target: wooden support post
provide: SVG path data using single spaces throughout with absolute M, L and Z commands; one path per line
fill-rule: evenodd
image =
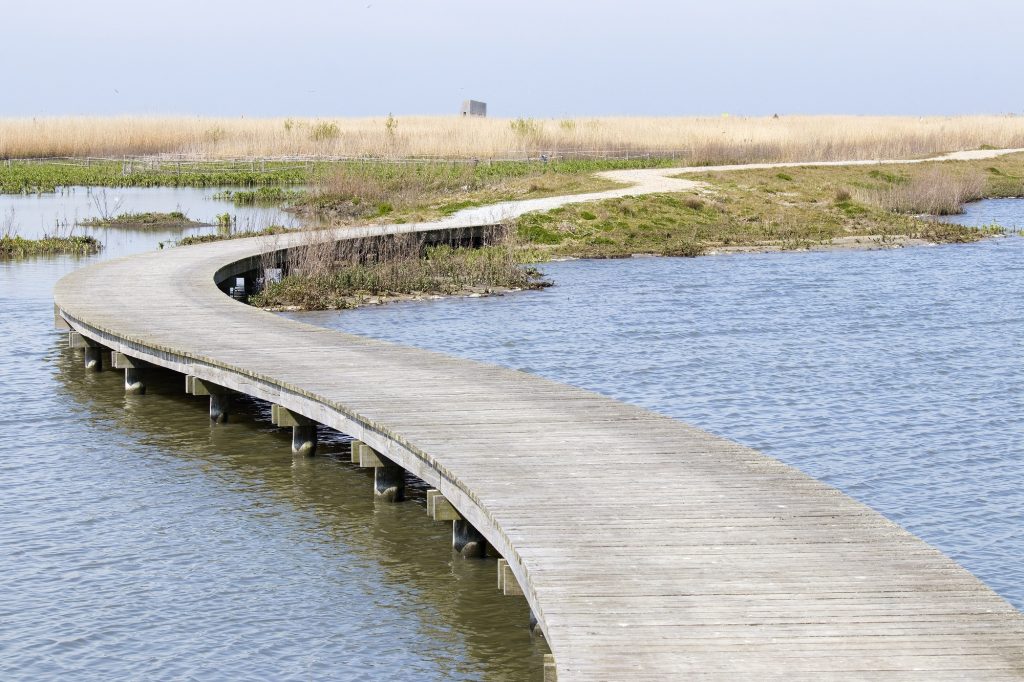
M 146 386 L 142 378 L 141 369 L 130 367 L 124 369 L 124 378 L 125 392 L 130 394 L 143 395 L 146 391 Z
M 463 517 L 443 495 L 437 494 L 431 500 L 432 504 L 431 515 L 435 521 L 462 521 Z
M 282 427 L 292 427 L 292 453 L 311 456 L 315 454 L 318 442 L 318 425 L 315 421 L 281 406 L 274 404 L 272 408 L 272 420 L 275 425 Z
M 61 315 L 60 308 L 54 303 L 54 328 L 61 331 L 70 331 L 72 328 Z
M 465 519 L 453 520 L 453 532 L 452 539 L 453 549 L 465 558 L 485 558 L 487 551 L 487 543 L 482 534 Z
M 229 417 L 231 400 L 231 390 L 227 388 L 191 375 L 186 375 L 186 393 L 197 396 L 210 396 L 210 418 L 213 423 L 220 424 L 226 423 Z
M 103 370 L 103 357 L 102 348 L 97 345 L 87 345 L 84 349 L 84 366 L 86 370 L 98 372 Z
M 405 471 L 401 466 L 382 456 L 378 452 L 377 456 L 383 465 L 374 468 L 374 479 L 375 497 L 387 502 L 399 502 L 405 500 Z
M 231 396 L 230 392 L 225 392 L 221 393 L 210 393 L 210 421 L 216 424 L 222 424 L 227 423 L 229 416 L 231 404 Z
M 125 389 L 126 393 L 141 395 L 145 393 L 146 387 L 142 377 L 142 369 L 147 363 L 140 361 L 118 352 L 112 353 L 112 364 L 115 369 L 123 369 L 125 373 Z
M 84 352 L 84 366 L 87 370 L 99 372 L 103 370 L 103 356 L 106 349 L 100 344 L 76 331 L 72 331 L 68 333 L 68 347 L 74 349 L 82 349 Z
M 405 470 L 399 465 L 374 450 L 364 443 L 357 441 L 352 441 L 352 453 L 353 461 L 363 468 L 373 468 L 375 496 L 387 502 L 399 502 L 405 500 Z
M 506 559 L 499 559 L 497 567 L 498 573 L 498 586 L 500 591 L 507 596 L 522 596 L 524 593 L 510 567 Z
M 445 498 L 437 489 L 428 489 L 427 494 L 427 514 L 436 521 L 452 521 L 452 541 L 453 549 L 464 557 L 482 558 L 486 556 L 487 543 L 480 532 L 467 521 L 463 517 L 447 498 Z
M 311 456 L 315 455 L 318 443 L 318 423 L 309 420 L 309 423 L 301 425 L 294 425 L 292 428 L 292 453 L 307 456 Z
M 72 349 L 85 349 L 91 342 L 91 340 L 86 338 L 76 331 L 70 331 L 68 334 L 68 347 Z
M 557 670 L 554 657 L 552 654 L 544 654 L 543 673 L 543 682 L 557 682 Z
M 426 507 L 427 515 L 433 519 L 433 498 L 440 495 L 440 491 L 436 489 L 428 489 L 426 493 L 427 509 Z
M 358 450 L 358 463 L 361 468 L 372 468 L 376 469 L 384 466 L 383 461 L 377 452 L 364 443 L 360 443 Z

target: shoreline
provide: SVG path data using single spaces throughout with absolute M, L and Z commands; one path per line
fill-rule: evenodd
M 692 257 L 665 255 L 653 253 L 635 253 L 628 256 L 603 257 L 560 257 L 544 261 L 556 263 L 591 260 L 595 261 L 655 258 L 693 258 L 772 254 L 797 254 L 810 253 L 887 251 L 908 248 L 919 248 L 946 245 L 950 244 L 899 235 L 893 237 L 878 235 L 874 236 L 855 236 L 839 238 L 828 244 L 817 244 L 796 248 L 786 248 L 775 245 L 722 247 Z M 477 286 L 450 294 L 420 292 L 404 294 L 368 294 L 353 305 L 344 307 L 311 308 L 299 306 L 252 306 L 269 312 L 282 313 L 342 312 L 347 310 L 401 303 L 417 303 L 452 299 L 489 298 L 543 290 L 550 287 L 517 288 Z M 970 244 L 991 240 L 1007 238 L 1007 234 L 989 234 Z M 553 281 L 550 286 L 558 286 L 557 281 Z M 531 264 L 542 266 L 544 262 Z

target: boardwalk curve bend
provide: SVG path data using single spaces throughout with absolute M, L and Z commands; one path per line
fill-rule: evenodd
M 528 374 L 302 324 L 235 302 L 215 284 L 253 267 L 265 253 L 302 243 L 303 234 L 225 241 L 112 260 L 76 270 L 55 286 L 56 315 L 86 340 L 130 357 L 266 400 L 355 437 L 438 490 L 506 560 L 551 645 L 559 680 L 1024 680 L 1024 616 L 956 563 L 864 505 L 765 455 L 664 416 Z M 687 168 L 606 173 L 632 185 L 606 192 L 504 204 L 462 212 L 438 223 L 365 227 L 322 232 L 330 240 L 493 224 L 501 218 L 569 203 L 633 194 L 693 189 L 695 183 L 673 177 Z M 1002 152 L 973 152 L 950 158 L 970 158 Z

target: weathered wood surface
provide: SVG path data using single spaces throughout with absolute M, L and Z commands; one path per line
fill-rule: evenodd
M 857 501 L 760 453 L 671 419 L 585 391 L 519 372 L 305 325 L 238 303 L 217 290 L 214 280 L 236 272 L 229 265 L 300 241 L 302 236 L 285 235 L 180 248 L 103 263 L 73 272 L 58 283 L 54 296 L 62 318 L 83 335 L 131 357 L 267 400 L 352 435 L 436 488 L 505 557 L 552 647 L 559 680 L 1024 680 L 1024 616 L 953 561 Z M 486 224 L 501 216 L 606 196 L 693 187 L 667 176 L 676 171 L 632 171 L 616 176 L 641 184 L 603 194 L 541 200 L 468 211 L 434 225 L 381 226 L 323 233 L 325 239 Z

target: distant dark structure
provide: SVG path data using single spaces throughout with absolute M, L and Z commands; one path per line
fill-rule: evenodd
M 461 110 L 461 116 L 473 116 L 486 117 L 487 113 L 487 104 L 484 102 L 472 100 L 467 100 L 462 103 Z

